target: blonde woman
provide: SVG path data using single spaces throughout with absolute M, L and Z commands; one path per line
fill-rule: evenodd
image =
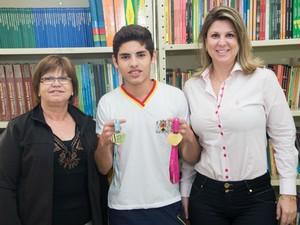
M 296 217 L 296 181 L 297 151 L 294 144 L 295 138 L 295 129 L 294 122 L 283 92 L 274 73 L 270 70 L 262 67 L 261 63 L 251 56 L 251 45 L 242 19 L 238 12 L 230 7 L 222 7 L 213 8 L 206 17 L 200 36 L 200 42 L 203 46 L 202 53 L 203 69 L 200 74 L 187 82 L 184 89 L 190 108 L 190 119 L 192 128 L 195 133 L 202 148 L 200 154 L 200 148 L 183 148 L 182 153 L 185 160 L 195 165 L 196 177 L 192 185 L 191 193 L 183 193 L 184 197 L 189 197 L 189 217 L 192 225 L 213 225 L 275 225 L 279 219 L 281 225 L 291 224 Z M 277 204 L 274 192 L 270 183 L 270 177 L 267 171 L 267 142 L 266 133 L 270 136 L 275 152 L 275 159 L 280 178 L 280 195 Z M 189 187 L 190 183 L 183 183 L 182 187 Z

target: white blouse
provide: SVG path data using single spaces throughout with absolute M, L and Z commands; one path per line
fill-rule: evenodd
M 194 131 L 199 138 L 199 142 L 203 149 L 201 153 L 201 160 L 193 167 L 196 171 L 210 178 L 220 181 L 236 181 L 248 179 L 253 179 L 266 173 L 268 169 L 267 162 L 267 154 L 266 150 L 267 144 L 266 132 L 270 137 L 275 153 L 275 159 L 278 172 L 280 176 L 280 193 L 296 195 L 296 183 L 298 156 L 298 152 L 295 146 L 295 125 L 283 91 L 278 82 L 275 74 L 271 70 L 264 68 L 257 68 L 253 74 L 249 75 L 243 74 L 240 65 L 236 63 L 229 77 L 225 80 L 221 86 L 218 97 L 214 92 L 212 87 L 208 68 L 201 76 L 192 78 L 186 82 L 184 89 L 190 108 L 190 122 Z M 181 191 L 183 196 L 189 196 L 192 179 L 191 169 L 184 167 Z

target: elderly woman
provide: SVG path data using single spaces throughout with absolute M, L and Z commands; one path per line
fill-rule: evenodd
M 91 224 L 96 225 L 106 224 L 106 199 L 107 185 L 106 180 L 97 173 L 93 155 L 97 145 L 97 137 L 95 133 L 95 122 L 81 112 L 71 104 L 78 91 L 75 67 L 68 58 L 54 55 L 50 55 L 41 60 L 36 67 L 33 77 L 33 89 L 37 102 L 36 108 L 10 121 L 5 131 L 0 136 L 0 224 L 11 225 L 79 225 Z

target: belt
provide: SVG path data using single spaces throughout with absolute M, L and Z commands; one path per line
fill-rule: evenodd
M 83 225 L 92 225 L 92 221 L 90 221 L 85 224 Z
M 267 173 L 251 180 L 233 181 L 218 181 L 205 176 L 201 174 L 197 173 L 197 176 L 194 182 L 198 184 L 199 187 L 207 186 L 208 188 L 212 188 L 216 190 L 223 191 L 226 193 L 230 192 L 236 189 L 242 189 L 246 188 L 248 191 L 252 192 L 252 188 L 255 187 L 270 185 L 270 177 L 269 173 Z

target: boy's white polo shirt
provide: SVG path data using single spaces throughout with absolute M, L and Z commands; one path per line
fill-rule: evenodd
M 120 154 L 119 171 L 121 175 L 120 182 L 120 188 L 112 183 L 109 190 L 108 199 L 108 204 L 110 208 L 117 209 L 128 209 L 155 208 L 168 205 L 181 200 L 178 184 L 171 184 L 169 177 L 169 162 L 171 147 L 167 142 L 167 131 L 164 127 L 164 122 L 175 117 L 188 120 L 188 107 L 186 99 L 182 91 L 177 88 L 153 80 L 153 88 L 147 97 L 144 102 L 139 102 L 128 94 L 120 87 L 106 94 L 100 99 L 97 110 L 97 133 L 101 133 L 104 123 L 116 119 L 126 119 L 126 123 L 122 124 L 122 130 L 126 135 L 125 142 L 118 147 Z

